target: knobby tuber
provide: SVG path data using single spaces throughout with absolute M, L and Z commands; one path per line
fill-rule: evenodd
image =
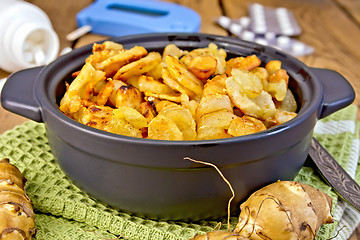
M 319 190 L 308 185 L 292 181 L 278 181 L 255 192 L 244 202 L 240 206 L 241 211 L 238 222 L 233 232 L 227 231 L 213 231 L 204 235 L 196 236 L 191 240 L 282 240 L 314 240 L 322 224 L 334 222 L 331 215 L 332 199 L 330 197 Z
M 326 223 L 332 223 L 333 219 L 331 214 L 332 204 L 332 198 L 326 194 L 319 190 L 306 184 L 293 181 L 278 181 L 268 185 L 252 193 L 248 199 L 240 205 L 240 211 L 239 220 L 234 230 L 230 232 L 230 205 L 235 196 L 235 193 L 230 183 L 225 177 L 217 166 L 211 163 L 199 161 L 186 157 L 183 159 L 211 166 L 219 173 L 222 178 L 228 185 L 233 194 L 228 203 L 228 231 L 214 230 L 203 235 L 197 235 L 189 240 L 314 240 L 321 226 Z
M 253 193 L 245 202 L 240 205 L 241 212 L 239 217 L 239 221 L 234 231 L 235 232 L 254 240 L 293 240 L 314 239 L 321 225 L 327 223 L 331 223 L 333 220 L 331 215 L 332 199 L 321 191 L 305 184 L 291 181 L 277 181 Z
M 35 224 L 35 215 L 29 198 L 25 192 L 25 184 L 26 180 L 18 168 L 10 163 L 8 159 L 0 160 L 0 240 L 30 240 L 34 236 L 36 231 Z

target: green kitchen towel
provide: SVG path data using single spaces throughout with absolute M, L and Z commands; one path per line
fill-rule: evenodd
M 46 136 L 44 124 L 30 121 L 4 133 L 0 137 L 0 158 L 9 158 L 11 163 L 17 166 L 23 173 L 27 180 L 26 190 L 33 203 L 36 214 L 36 224 L 37 230 L 36 239 L 49 240 L 62 239 L 117 239 L 123 237 L 128 240 L 142 239 L 146 240 L 155 239 L 166 239 L 179 240 L 192 238 L 196 234 L 202 234 L 212 230 L 217 224 L 219 220 L 194 222 L 192 223 L 175 221 L 159 221 L 141 218 L 125 212 L 119 212 L 93 199 L 76 187 L 63 173 L 51 153 Z M 349 106 L 319 121 L 314 130 L 314 135 L 345 169 L 359 182 L 360 178 L 360 172 L 358 164 L 359 158 L 359 126 L 356 121 L 357 106 Z M 333 213 L 336 220 L 333 224 L 324 225 L 317 236 L 318 240 L 328 239 L 338 233 L 337 239 L 347 239 L 359 222 L 359 214 L 353 211 L 345 203 L 340 200 L 332 189 L 320 178 L 318 173 L 309 165 L 305 164 L 295 179 L 320 189 L 332 197 L 334 201 Z M 234 225 L 237 220 L 237 216 L 233 216 L 231 220 Z M 226 224 L 221 225 L 226 229 Z

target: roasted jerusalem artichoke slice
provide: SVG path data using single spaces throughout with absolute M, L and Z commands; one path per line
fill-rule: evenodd
M 0 161 L 0 234 L 0 239 L 10 239 L 8 240 L 24 239 L 29 240 L 36 234 L 35 221 L 35 216 L 30 199 L 25 192 L 25 184 L 26 180 L 18 168 L 11 164 L 10 164 L 8 159 L 4 159 Z
M 238 117 L 234 114 L 233 114 L 232 110 L 226 109 L 221 109 L 221 110 L 205 114 L 198 120 L 197 130 L 198 136 L 197 134 L 197 139 L 200 140 L 212 139 L 225 138 L 232 137 L 230 136 L 232 135 L 228 134 L 228 129 L 232 120 Z
M 216 59 L 216 63 L 215 74 L 221 74 L 225 73 L 226 61 L 227 54 L 226 53 L 224 49 L 220 48 L 215 44 L 214 43 L 210 43 L 207 48 L 199 48 L 195 49 L 184 55 L 181 59 L 181 60 L 188 68 L 193 60 L 193 59 L 200 56 L 202 57 L 206 56 L 210 56 Z
M 174 106 L 168 107 L 159 112 L 159 115 L 165 116 L 167 118 L 173 121 L 181 132 L 183 136 L 183 140 L 195 140 L 196 136 L 196 125 L 195 121 L 192 116 L 191 112 L 187 109 L 179 105 L 178 106 Z
M 150 76 L 141 75 L 138 79 L 138 89 L 142 92 L 149 92 L 161 94 L 170 94 L 175 92 L 170 88 L 170 87 L 163 83 L 157 80 L 154 80 L 154 78 Z
M 199 79 L 205 81 L 203 80 L 207 80 L 210 76 L 214 74 L 216 69 L 217 64 L 217 60 L 214 57 L 210 56 L 198 56 L 198 57 L 193 58 L 188 67 L 191 72 Z
M 197 123 L 203 115 L 225 109 L 232 112 L 232 107 L 230 99 L 227 95 L 221 94 L 215 94 L 213 95 L 207 95 L 202 97 L 199 104 L 198 105 L 195 112 L 196 118 Z
M 107 77 L 111 77 L 122 67 L 147 55 L 147 51 L 144 47 L 138 46 L 134 46 L 134 47 L 128 50 L 119 51 L 119 53 L 106 59 L 105 60 L 94 65 L 95 69 L 101 70 L 105 72 Z
M 168 118 L 162 115 L 158 115 L 149 123 L 148 128 L 148 136 L 150 139 L 165 140 L 183 140 L 183 134 L 174 122 Z
M 263 120 L 267 120 L 272 118 L 275 116 L 276 110 L 275 105 L 270 94 L 262 89 L 261 80 L 252 73 L 233 69 L 232 73 L 233 75 L 226 80 L 226 90 L 232 101 L 243 113 L 254 117 Z
M 281 68 L 281 62 L 276 60 L 272 60 L 267 63 L 265 67 L 269 74 L 268 81 L 267 86 L 266 84 L 265 90 L 271 94 L 276 100 L 281 101 L 284 99 L 287 93 L 289 77 L 287 73 L 284 69 Z
M 74 80 L 69 86 L 64 96 L 60 102 L 60 109 L 63 113 L 68 114 L 72 114 L 78 111 L 81 107 L 81 100 L 83 99 L 87 100 L 90 94 L 84 94 L 84 88 L 87 88 L 87 84 L 91 83 L 92 88 L 99 81 L 105 78 L 105 73 L 101 71 L 95 70 L 93 66 L 89 62 L 83 66 L 80 72 Z M 92 91 L 90 88 L 87 92 Z
M 165 58 L 166 68 L 168 71 L 170 75 L 169 76 L 178 81 L 180 85 L 181 85 L 192 92 L 195 95 L 201 96 L 202 94 L 203 88 L 203 84 L 201 80 L 200 80 L 188 70 L 186 66 L 176 57 L 170 56 L 166 56 Z
M 127 79 L 135 75 L 141 75 L 149 71 L 157 66 L 161 61 L 161 57 L 160 53 L 156 52 L 150 52 L 148 55 L 128 64 L 122 66 L 116 73 L 113 77 L 114 79 L 121 80 L 126 82 Z
M 140 138 L 142 138 L 143 130 L 147 125 L 147 121 L 145 117 L 135 109 L 128 107 L 122 107 L 113 110 L 111 118 L 105 125 L 104 130 L 110 132 L 122 135 Z
M 261 62 L 261 60 L 255 55 L 249 55 L 251 56 L 243 57 L 236 57 L 231 59 L 226 62 L 226 71 L 229 76 L 231 75 L 231 70 L 234 68 L 242 70 L 246 70 L 249 71 L 254 69 L 255 68 L 260 66 Z
M 244 116 L 235 118 L 236 119 L 232 120 L 228 129 L 228 133 L 233 136 L 241 136 L 250 134 L 266 130 L 266 126 L 259 120 L 255 118 L 245 115 Z

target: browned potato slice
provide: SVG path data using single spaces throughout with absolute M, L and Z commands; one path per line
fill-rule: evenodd
M 123 85 L 117 90 L 116 95 L 116 102 L 115 106 L 118 108 L 122 106 L 132 107 L 133 108 L 137 109 L 139 106 L 143 101 L 142 93 L 139 90 L 132 86 L 127 86 Z
M 148 55 L 135 61 L 125 65 L 120 68 L 116 73 L 113 78 L 116 79 L 125 81 L 132 76 L 137 75 L 141 75 L 151 70 L 152 69 L 161 62 L 161 57 L 160 53 L 156 52 L 150 52 Z
M 255 68 L 260 66 L 261 62 L 261 60 L 255 55 L 249 55 L 251 56 L 243 57 L 236 57 L 231 59 L 226 62 L 226 73 L 230 76 L 232 73 L 232 69 L 234 68 L 242 70 L 246 70 L 249 71 Z
M 269 61 L 265 66 L 266 71 L 267 70 L 270 75 L 275 73 L 277 70 L 281 69 L 281 65 L 282 65 L 281 61 L 275 60 L 271 60 L 273 61 Z
M 169 72 L 171 77 L 177 80 L 180 84 L 194 93 L 201 96 L 203 88 L 203 83 L 190 72 L 186 67 L 178 58 L 170 56 L 166 56 L 165 59 L 166 67 Z
M 173 102 L 165 100 L 164 100 L 157 102 L 155 105 L 156 110 L 158 113 L 166 108 L 179 106 L 179 105 Z
M 206 140 L 215 139 L 228 138 L 233 137 L 226 132 L 228 131 L 222 128 L 213 127 L 209 127 L 203 126 L 204 127 L 200 127 L 197 131 L 197 140 Z
M 113 90 L 109 97 L 109 99 L 108 99 L 110 104 L 115 107 L 116 105 L 116 96 L 118 89 L 122 86 L 126 86 L 128 85 L 123 82 L 119 80 L 112 80 L 112 81 L 114 85 Z M 100 88 L 97 94 L 99 93 L 101 89 Z
M 259 95 L 263 90 L 261 79 L 259 78 L 254 74 L 246 70 L 232 69 L 232 76 L 229 78 L 233 78 L 233 79 L 239 86 L 240 90 L 248 96 L 248 97 L 253 98 Z
M 170 94 L 162 93 L 144 92 L 144 95 L 147 97 L 153 97 L 162 100 L 166 100 L 178 103 L 181 103 L 181 94 L 179 93 L 174 93 Z
M 199 103 L 198 102 L 194 100 L 184 99 L 184 94 L 182 94 L 181 99 L 181 105 L 187 109 L 189 110 L 193 117 L 193 119 L 196 119 L 196 108 L 197 108 Z
M 183 140 L 194 140 L 196 137 L 196 124 L 189 110 L 183 107 L 179 106 L 172 106 L 174 107 L 169 107 L 164 109 L 160 111 L 159 115 L 162 115 L 171 120 L 174 122 L 183 135 Z
M 250 72 L 254 74 L 260 79 L 263 86 L 263 89 L 266 89 L 267 85 L 267 83 L 269 75 L 268 71 L 263 67 L 257 67 L 253 69 Z
M 94 43 L 93 46 L 92 50 L 93 54 L 88 57 L 84 62 L 89 63 L 93 66 L 95 66 L 99 63 L 105 60 L 118 54 L 124 50 L 122 45 L 114 42 L 112 41 L 106 41 L 102 44 L 100 44 Z
M 268 83 L 266 89 L 266 91 L 270 93 L 276 100 L 281 101 L 285 98 L 287 91 L 288 87 L 288 83 L 289 77 L 287 73 L 284 69 L 280 69 L 275 71 L 275 73 L 271 74 L 268 78 Z
M 242 112 L 248 115 L 264 120 L 274 117 L 276 111 L 274 103 L 270 94 L 264 91 L 262 91 L 259 95 L 254 98 L 249 98 L 241 89 L 239 84 L 235 81 L 233 77 L 229 77 L 226 81 L 226 86 L 227 92 L 235 106 L 239 108 Z
M 165 68 L 164 68 L 162 73 L 162 77 L 165 84 L 169 86 L 171 88 L 181 93 L 185 94 L 189 96 L 192 96 L 196 94 L 183 86 L 174 78 L 170 75 L 169 71 Z
M 89 122 L 90 122 L 93 117 L 90 112 L 90 110 L 86 107 L 81 107 L 73 116 L 73 117 L 76 121 L 81 123 L 85 125 Z
M 139 107 L 139 109 L 140 113 L 144 116 L 147 121 L 147 123 L 151 123 L 150 122 L 156 115 L 155 111 L 149 102 L 146 101 L 146 102 L 141 103 Z
M 119 118 L 113 118 L 106 126 L 104 129 L 106 131 L 117 134 L 133 137 L 142 138 L 142 132 L 141 130 L 136 128 L 131 124 L 130 124 L 123 119 Z
M 227 76 L 225 75 L 218 75 L 213 78 L 213 79 L 206 81 L 208 82 L 204 85 L 203 94 L 202 96 L 218 94 L 226 94 L 226 87 L 225 83 Z
M 276 124 L 277 125 L 284 123 L 294 118 L 297 114 L 294 112 L 290 112 L 285 110 L 279 109 L 277 109 L 276 112 L 275 116 Z
M 97 99 L 96 104 L 98 105 L 102 105 L 102 106 L 106 104 L 109 98 L 112 93 L 114 88 L 114 84 L 112 80 L 110 78 L 104 87 L 99 93 L 97 97 Z
M 92 72 L 92 75 L 90 80 L 89 80 L 87 84 L 80 89 L 80 95 L 81 99 L 88 100 L 90 99 L 92 95 L 98 95 L 100 91 L 104 88 L 107 83 L 105 75 L 105 73 L 101 71 L 97 70 L 96 70 Z M 100 88 L 101 86 L 101 90 Z
M 105 74 L 102 72 L 94 69 L 91 64 L 87 63 L 83 67 L 78 75 L 69 86 L 64 96 L 60 102 L 60 109 L 63 113 L 67 113 L 72 114 L 78 111 L 81 107 L 81 99 L 80 95 L 81 89 L 87 87 L 87 83 L 91 81 L 91 82 L 95 83 L 103 79 Z
M 82 106 L 87 107 L 93 106 L 97 104 L 96 103 L 88 100 L 82 100 L 81 103 L 82 101 Z
M 174 44 L 169 44 L 164 48 L 163 55 L 163 60 L 165 60 L 165 57 L 168 56 L 174 56 L 179 58 L 187 52 L 185 51 L 184 51 L 179 48 Z
M 95 65 L 95 69 L 103 70 L 106 74 L 107 77 L 111 76 L 117 72 L 119 68 L 127 64 L 137 60 L 141 58 L 146 55 L 148 54 L 147 50 L 143 47 L 139 46 L 135 46 L 129 50 L 125 50 L 120 52 L 114 56 L 110 57 L 99 63 Z
M 216 94 L 214 95 L 209 95 L 202 97 L 200 102 L 196 110 L 196 120 L 198 121 L 203 115 L 221 110 L 225 109 L 226 110 L 232 111 L 232 107 L 230 99 L 227 95 Z
M 89 100 L 92 96 L 93 93 L 95 93 L 95 85 L 97 88 L 100 84 L 103 87 L 105 87 L 106 83 L 106 81 L 98 81 L 98 83 L 94 85 L 94 83 L 90 81 L 84 85 L 84 86 L 80 88 L 79 93 L 80 98 L 83 100 Z
M 113 110 L 113 117 L 119 119 L 123 119 L 127 122 L 135 127 L 135 128 L 140 129 L 148 126 L 147 121 L 145 117 L 139 112 L 133 108 L 129 107 L 120 107 L 118 108 Z
M 129 85 L 129 86 L 131 85 L 136 88 L 139 89 L 139 81 L 138 81 L 140 76 L 139 75 L 136 75 L 132 76 L 130 78 L 126 79 L 126 83 L 120 80 L 113 80 L 115 81 L 119 81 L 124 83 L 124 85 Z
M 289 89 L 287 89 L 287 92 L 285 97 L 282 101 L 278 102 L 277 100 L 276 105 L 276 107 L 289 112 L 296 112 L 297 108 L 297 104 L 294 96 L 291 90 Z
M 146 75 L 151 77 L 156 80 L 158 80 L 162 79 L 162 74 L 163 66 L 160 62 L 160 64 L 155 65 L 155 67 L 149 70 L 146 74 Z
M 158 115 L 149 123 L 148 128 L 148 138 L 152 139 L 163 140 L 183 140 L 183 135 L 175 123 L 171 120 L 162 115 Z
M 224 49 L 219 49 L 217 45 L 213 43 L 211 43 L 208 45 L 208 49 L 211 55 L 211 56 L 215 57 L 217 61 L 217 65 L 216 69 L 215 74 L 223 74 L 225 73 L 226 65 L 226 59 L 227 55 Z
M 265 125 L 259 120 L 250 116 L 245 115 L 242 117 L 238 117 L 231 121 L 230 126 L 228 130 L 228 133 L 233 136 L 241 136 L 250 134 L 262 131 L 266 129 Z
M 215 58 L 217 62 L 216 67 L 215 74 L 221 74 L 225 73 L 226 59 L 227 54 L 226 53 L 224 49 L 219 49 L 216 44 L 212 43 L 210 43 L 207 48 L 201 48 L 195 49 L 185 55 L 181 58 L 181 61 L 188 67 L 193 59 L 199 56 L 211 56 Z
M 94 43 L 93 48 L 93 53 L 99 51 L 110 50 L 119 51 L 123 50 L 123 45 L 112 41 L 106 41 L 101 44 Z
M 217 64 L 217 60 L 214 57 L 210 56 L 199 56 L 192 59 L 188 67 L 191 72 L 199 79 L 201 80 L 205 80 L 215 73 L 216 68 Z
M 90 94 L 93 93 L 94 95 L 98 95 L 103 89 L 106 86 L 107 82 L 108 81 L 103 80 L 105 81 L 99 81 L 93 85 L 91 90 Z M 85 97 L 84 99 L 86 99 Z M 88 97 L 87 99 L 89 99 Z
M 228 129 L 230 125 L 230 122 L 237 117 L 237 116 L 232 113 L 233 112 L 228 110 L 224 109 L 218 111 L 207 114 L 202 116 L 197 123 L 198 123 L 198 128 L 203 127 L 212 127 L 217 128 Z
M 285 98 L 287 91 L 287 87 L 288 87 L 285 81 L 282 81 L 273 83 L 270 82 L 268 83 L 266 89 L 266 91 L 272 95 L 277 101 L 281 101 Z
M 105 106 L 100 106 L 92 105 L 87 108 L 85 107 L 81 107 L 74 115 L 74 119 L 79 122 L 85 125 L 96 128 L 102 130 L 106 127 L 107 123 L 112 119 L 112 113 L 113 109 L 109 107 Z
M 165 84 L 153 79 L 153 78 L 149 76 L 141 75 L 138 79 L 138 89 L 142 92 L 149 92 L 163 94 L 172 94 L 174 93 L 173 89 L 168 86 Z

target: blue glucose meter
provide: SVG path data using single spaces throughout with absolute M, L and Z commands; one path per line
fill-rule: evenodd
M 134 34 L 160 32 L 199 32 L 201 23 L 201 19 L 197 12 L 189 8 L 177 4 L 154 0 L 98 0 L 78 13 L 76 17 L 77 17 L 78 26 L 81 27 L 86 25 L 91 26 L 91 32 L 97 34 L 110 36 L 114 37 Z

